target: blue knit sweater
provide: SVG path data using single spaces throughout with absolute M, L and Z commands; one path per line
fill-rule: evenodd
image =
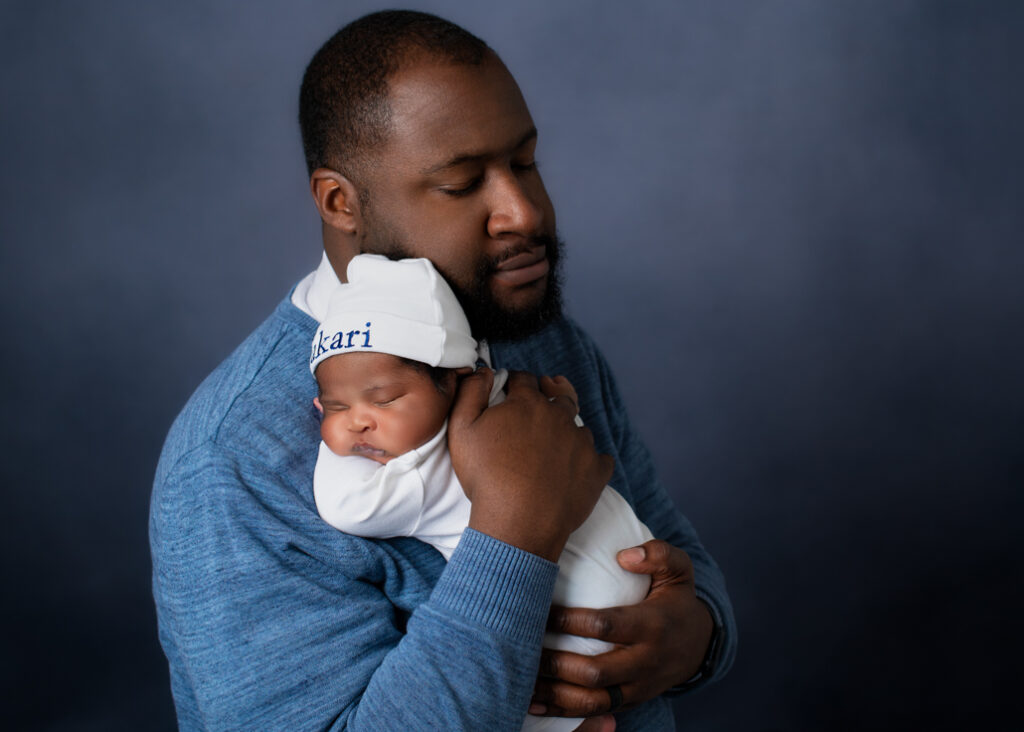
M 519 730 L 530 700 L 557 565 L 468 529 L 447 565 L 435 549 L 414 539 L 364 539 L 340 533 L 319 519 L 313 499 L 312 477 L 319 441 L 319 420 L 311 402 L 317 390 L 305 361 L 316 322 L 287 300 L 199 387 L 171 428 L 157 469 L 151 507 L 150 532 L 160 639 L 169 661 L 173 694 L 181 730 Z M 491 345 L 494 366 L 567 376 L 579 392 L 583 416 L 600 450 L 615 457 L 614 485 L 656 535 L 688 551 L 695 566 L 698 589 L 726 629 L 722 674 L 734 655 L 735 627 L 722 576 L 688 522 L 676 511 L 655 476 L 649 455 L 631 428 L 608 367 L 590 339 L 570 320 L 560 320 L 524 342 Z M 672 730 L 669 702 L 658 699 L 617 716 L 620 730 Z

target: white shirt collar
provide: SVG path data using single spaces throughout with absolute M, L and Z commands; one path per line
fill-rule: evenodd
M 292 303 L 301 310 L 320 323 L 326 318 L 328 306 L 331 295 L 340 281 L 324 252 L 318 268 L 305 277 L 296 287 L 292 295 Z

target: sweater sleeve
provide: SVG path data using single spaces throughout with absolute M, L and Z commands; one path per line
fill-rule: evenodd
M 330 528 L 253 460 L 207 444 L 188 453 L 156 484 L 151 509 L 151 540 L 161 641 L 170 659 L 181 730 L 416 730 L 519 730 L 529 702 L 557 565 L 468 529 L 424 603 L 408 602 L 408 611 L 393 601 L 410 593 L 391 544 L 348 536 Z M 417 561 L 442 561 L 427 546 Z
M 737 629 L 723 574 L 708 551 L 703 546 L 692 524 L 676 508 L 657 475 L 652 457 L 631 423 L 611 370 L 601 353 L 585 334 L 579 331 L 588 345 L 599 375 L 603 405 L 617 450 L 619 462 L 615 472 L 623 471 L 632 490 L 636 513 L 657 537 L 685 550 L 693 563 L 697 595 L 709 606 L 716 623 L 723 631 L 721 656 L 715 673 L 711 680 L 718 680 L 727 672 L 735 657 L 737 641 Z

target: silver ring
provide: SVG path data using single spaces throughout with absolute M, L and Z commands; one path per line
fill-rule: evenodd
M 549 397 L 548 401 L 553 402 L 559 397 L 563 397 L 569 400 L 578 415 L 579 411 L 579 406 L 577 402 L 570 396 L 566 394 L 562 394 L 554 397 Z

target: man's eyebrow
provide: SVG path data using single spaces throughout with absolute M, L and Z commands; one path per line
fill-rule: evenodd
M 463 153 L 455 156 L 443 162 L 420 171 L 422 175 L 428 176 L 469 163 L 478 162 L 492 156 L 487 153 Z M 529 142 L 537 137 L 537 131 L 535 127 L 531 127 L 529 131 L 511 148 L 517 150 Z

